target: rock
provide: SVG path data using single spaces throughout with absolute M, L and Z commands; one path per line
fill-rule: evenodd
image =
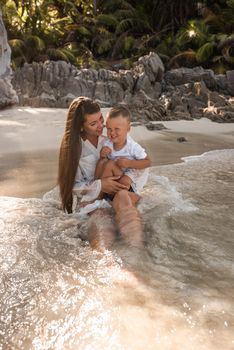
M 228 111 L 223 111 L 225 112 L 213 113 L 207 113 L 206 116 L 210 119 L 215 122 L 222 123 L 234 123 L 234 112 Z
M 102 107 L 110 107 L 116 104 L 124 104 L 131 110 L 133 122 L 137 121 L 144 124 L 151 121 L 159 121 L 183 119 L 188 120 L 196 118 L 207 117 L 213 120 L 227 122 L 232 120 L 233 107 L 230 101 L 230 96 L 233 92 L 234 71 L 230 71 L 225 75 L 215 75 L 213 71 L 201 67 L 173 69 L 164 73 L 164 67 L 162 61 L 156 53 L 151 52 L 139 59 L 132 69 L 115 71 L 107 69 L 78 69 L 72 65 L 63 61 L 26 64 L 21 68 L 16 70 L 12 83 L 19 96 L 20 105 L 29 105 L 35 107 L 56 107 L 67 108 L 75 97 L 83 95 L 97 100 Z M 153 127 L 149 123 L 149 128 Z
M 3 22 L 1 9 L 0 11 L 0 109 L 14 104 L 18 103 L 18 98 L 14 89 L 11 83 L 11 79 L 12 71 L 10 66 L 11 50 L 8 44 L 7 37 L 7 33 Z
M 139 122 L 131 122 L 131 126 L 135 126 L 133 127 L 137 126 L 141 126 L 143 124 Z
M 230 105 L 226 97 L 215 91 L 213 91 L 209 93 L 209 103 L 210 103 L 216 107 L 222 107 Z
M 146 125 L 145 123 L 145 127 L 149 130 L 161 130 L 168 129 L 161 123 L 147 123 Z
M 142 91 L 143 91 L 151 98 L 157 98 L 160 96 L 162 89 L 161 90 L 161 85 L 159 82 L 155 82 L 154 84 L 151 83 L 148 77 L 145 73 L 142 73 L 138 79 L 136 83 L 135 90 L 135 92 Z
M 183 142 L 187 142 L 188 140 L 184 137 L 183 136 L 178 138 L 177 137 L 177 141 L 181 143 Z
M 216 75 L 216 79 L 218 90 L 219 91 L 224 93 L 225 91 L 227 94 L 227 79 L 226 75 L 222 74 L 218 74 L 220 75 Z
M 231 96 L 234 96 L 234 70 L 230 71 L 227 71 L 226 75 L 227 77 L 227 89 Z
M 149 55 L 141 57 L 132 70 L 119 70 L 118 72 L 105 69 L 96 70 L 94 69 L 84 69 L 80 70 L 68 63 L 62 61 L 26 64 L 21 68 L 17 69 L 14 75 L 13 83 L 15 88 L 18 93 L 21 105 L 45 106 L 52 107 L 68 107 L 71 101 L 71 97 L 83 95 L 100 101 L 102 107 L 106 107 L 120 103 L 135 104 L 140 107 L 140 112 L 133 106 L 134 114 L 140 114 L 143 120 L 154 120 L 163 113 L 163 107 L 157 108 L 160 103 L 156 100 L 161 93 L 161 85 L 159 81 L 162 79 L 164 68 L 162 61 L 157 54 L 151 52 Z
M 142 90 L 127 98 L 126 100 L 126 96 L 124 102 L 131 112 L 132 116 L 132 120 L 135 121 L 146 122 L 144 121 L 166 120 L 166 113 L 165 109 L 163 105 L 160 101 L 156 99 L 152 99 L 148 96 Z
M 143 65 L 143 69 L 148 77 L 150 82 L 153 83 L 158 81 L 159 82 L 163 79 L 164 71 L 164 66 L 160 58 L 156 53 L 152 52 L 148 53 L 150 54 L 139 58 L 139 60 L 137 62 L 136 66 L 140 64 L 141 65 Z
M 211 70 L 206 69 L 206 70 L 201 67 L 189 68 L 181 67 L 183 68 L 173 69 L 165 73 L 164 78 L 166 82 L 166 84 L 175 86 L 179 85 L 183 85 L 189 83 L 203 81 L 209 89 L 214 89 L 217 87 L 217 83 L 215 77 L 214 72 Z

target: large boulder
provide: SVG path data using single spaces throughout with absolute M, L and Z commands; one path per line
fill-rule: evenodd
M 7 33 L 3 22 L 1 9 L 0 11 L 0 109 L 14 104 L 18 102 L 18 98 L 11 84 L 11 75 L 12 73 L 10 65 L 11 51 L 7 39 Z

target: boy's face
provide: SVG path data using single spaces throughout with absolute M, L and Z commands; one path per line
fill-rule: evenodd
M 130 123 L 128 119 L 123 117 L 120 114 L 120 116 L 113 118 L 107 118 L 106 125 L 108 138 L 115 144 L 123 145 L 126 143 L 127 135 L 130 130 Z

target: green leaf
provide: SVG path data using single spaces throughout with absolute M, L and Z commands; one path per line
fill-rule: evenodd
M 97 23 L 108 27 L 112 29 L 116 29 L 115 28 L 118 24 L 118 22 L 115 16 L 111 14 L 101 14 L 96 17 Z
M 63 60 L 67 62 L 69 61 L 67 53 L 62 49 L 57 49 L 51 48 L 46 51 L 46 52 L 50 59 L 53 60 Z
M 198 62 L 198 63 L 202 63 L 208 61 L 213 54 L 215 45 L 214 46 L 214 43 L 207 42 L 209 43 L 206 43 L 198 49 L 197 53 L 196 54 L 196 58 Z
M 226 2 L 228 6 L 234 10 L 234 0 L 227 0 Z
M 37 36 L 29 35 L 31 36 L 26 37 L 25 44 L 25 46 L 30 48 L 33 49 L 40 51 L 41 51 L 45 48 L 45 44 L 43 40 Z
M 14 50 L 16 52 L 23 52 L 21 51 L 25 49 L 25 44 L 23 40 L 17 39 L 11 39 L 13 40 L 9 40 L 9 44 L 12 50 Z
M 124 53 L 129 53 L 132 49 L 134 45 L 135 41 L 135 39 L 131 36 L 127 36 L 126 38 L 125 36 L 123 43 L 123 47 Z
M 91 36 L 91 33 L 86 27 L 82 26 L 78 26 L 77 29 L 77 31 L 81 34 L 85 36 Z

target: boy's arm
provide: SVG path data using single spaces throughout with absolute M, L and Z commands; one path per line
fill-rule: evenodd
M 120 158 L 116 160 L 116 164 L 121 168 L 123 168 L 144 169 L 150 167 L 151 163 L 151 162 L 148 156 L 145 157 L 147 158 L 142 159 L 130 160 L 126 158 Z

